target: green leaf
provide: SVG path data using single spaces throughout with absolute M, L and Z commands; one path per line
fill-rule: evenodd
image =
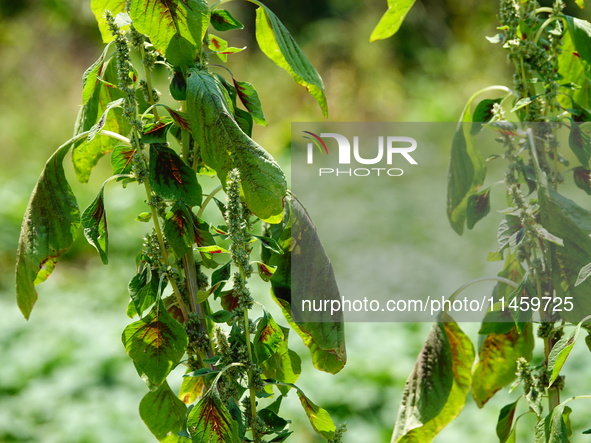
M 259 1 L 248 0 L 259 6 L 256 11 L 256 39 L 263 53 L 268 57 L 278 66 L 286 70 L 298 84 L 303 85 L 317 102 L 322 110 L 325 118 L 328 114 L 328 110 L 323 82 L 319 74 L 301 50 L 289 32 L 275 14 Z
M 105 62 L 108 52 L 110 48 L 110 45 L 107 45 L 101 54 L 101 56 L 84 72 L 83 77 L 82 104 L 85 105 L 90 99 L 93 95 L 96 88 L 100 86 L 100 79 L 99 77 L 103 70 Z
M 492 112 L 494 105 L 500 103 L 504 98 L 498 98 L 496 99 L 485 99 L 479 102 L 474 111 L 472 118 L 473 123 L 470 132 L 471 136 L 477 135 L 481 131 L 482 127 L 482 123 L 488 122 L 494 117 Z
M 477 192 L 470 195 L 467 202 L 466 215 L 466 221 L 468 229 L 472 229 L 476 223 L 487 215 L 490 211 L 490 187 Z
M 177 201 L 179 200 L 191 207 L 200 205 L 202 197 L 202 190 L 197 180 L 195 171 L 185 164 L 175 151 L 163 144 L 151 144 L 149 165 L 150 175 L 150 184 L 155 193 L 164 198 Z
M 128 290 L 131 300 L 131 302 L 128 307 L 127 315 L 131 318 L 136 315 L 142 316 L 144 311 L 156 302 L 160 291 L 160 279 L 157 271 L 153 271 L 150 267 L 146 265 L 132 278 L 128 285 Z
M 36 285 L 46 280 L 53 270 L 56 263 L 71 247 L 80 224 L 80 213 L 76 199 L 66 179 L 63 167 L 63 160 L 72 145 L 71 140 L 58 149 L 49 159 L 33 191 L 26 210 L 21 228 L 16 259 L 16 283 L 17 303 L 24 317 L 28 319 L 37 299 Z
M 193 442 L 194 443 L 241 443 L 238 427 L 238 423 L 233 419 L 228 410 L 221 401 L 215 391 L 209 390 L 189 413 L 187 426 Z
M 279 326 L 284 338 L 279 344 L 274 354 L 266 360 L 261 363 L 261 367 L 265 376 L 270 379 L 276 380 L 280 382 L 291 384 L 295 383 L 301 373 L 301 359 L 297 353 L 288 348 L 288 343 L 289 329 Z M 287 394 L 290 388 L 284 385 L 277 386 L 283 395 Z
M 509 384 L 516 378 L 517 360 L 522 357 L 529 361 L 533 354 L 534 340 L 531 324 L 527 324 L 521 334 L 515 325 L 509 332 L 501 334 L 490 334 L 486 336 L 478 354 L 479 360 L 473 371 L 472 378 L 472 394 L 477 406 L 482 407 L 498 391 Z
M 550 378 L 548 382 L 548 386 L 551 386 L 559 376 L 562 369 L 574 345 L 581 327 L 581 323 L 579 323 L 569 334 L 562 337 L 552 348 L 548 357 L 548 370 L 550 373 Z
M 104 11 L 109 10 L 114 17 L 121 12 L 125 12 L 126 8 L 126 0 L 91 0 L 91 9 L 97 20 L 100 32 L 104 43 L 108 43 L 114 40 L 114 38 L 111 33 L 104 17 Z
M 569 16 L 565 16 L 567 24 L 567 29 L 571 37 L 579 57 L 586 63 L 591 63 L 591 25 L 588 21 Z
M 569 146 L 578 159 L 581 164 L 585 169 L 589 167 L 589 160 L 591 156 L 591 122 L 585 122 L 583 123 L 572 123 L 569 135 Z
M 511 437 L 512 432 L 514 431 L 513 424 L 513 420 L 515 415 L 516 409 L 518 402 L 518 400 L 514 402 L 506 405 L 500 411 L 498 420 L 496 428 L 496 433 L 499 439 L 499 443 L 504 443 L 508 442 Z
M 183 429 L 187 408 L 185 404 L 171 390 L 167 382 L 164 382 L 156 391 L 148 392 L 141 401 L 139 407 L 140 416 L 146 425 L 158 440 L 161 441 L 170 436 L 174 436 Z
M 131 18 L 136 29 L 140 32 L 148 36 L 156 49 L 165 56 L 170 63 L 175 66 L 188 66 L 193 63 L 204 38 L 210 20 L 208 4 L 205 0 L 132 0 L 130 11 Z
M 315 368 L 335 374 L 342 369 L 346 362 L 344 327 L 341 312 L 333 316 L 325 312 L 316 313 L 312 321 L 299 321 L 297 317 L 301 317 L 300 308 L 292 304 L 292 258 L 296 258 L 298 263 L 297 274 L 301 276 L 306 275 L 305 281 L 297 281 L 294 294 L 301 298 L 304 293 L 306 297 L 324 300 L 340 299 L 339 293 L 331 263 L 319 239 L 314 225 L 306 211 L 294 195 L 288 193 L 285 216 L 281 224 L 267 226 L 264 234 L 275 239 L 283 250 L 283 254 L 277 254 L 268 249 L 262 251 L 263 262 L 277 268 L 271 279 L 272 294 L 290 325 L 300 336 L 310 351 Z M 295 311 L 297 323 L 292 317 L 292 309 Z M 309 272 L 301 268 L 308 266 Z
M 576 104 L 581 103 L 587 104 L 590 103 L 591 95 L 591 86 L 587 78 L 590 74 L 589 67 L 589 63 L 581 59 L 572 36 L 572 32 L 565 32 L 561 39 L 561 52 L 558 58 L 558 70 L 562 77 L 561 82 L 576 86 L 574 90 L 561 86 L 560 91 L 566 93 L 558 95 L 557 100 L 566 108 L 574 108 L 573 117 L 578 121 L 584 121 L 589 119 L 583 118 L 588 113 Z M 567 30 L 572 29 L 567 26 Z
M 584 266 L 591 262 L 591 213 L 574 202 L 559 194 L 548 185 L 544 176 L 539 179 L 539 197 L 541 224 L 546 230 L 563 241 L 564 247 L 548 242 L 552 264 L 552 276 L 558 298 L 573 302 L 572 309 L 565 309 L 572 306 L 563 306 L 561 317 L 565 320 L 578 323 L 582 318 L 591 313 L 591 301 L 588 295 L 591 291 L 591 280 L 587 279 L 577 284 L 579 273 Z M 564 297 L 573 297 L 570 300 Z
M 136 154 L 137 150 L 128 146 L 118 146 L 111 152 L 111 164 L 114 175 L 125 174 L 132 174 L 132 168 L 133 158 Z
M 571 435 L 570 422 L 569 416 L 572 411 L 566 404 L 572 399 L 568 399 L 557 406 L 542 420 L 539 421 L 535 429 L 535 443 L 568 443 Z
M 271 315 L 265 311 L 263 316 L 257 326 L 257 331 L 253 343 L 255 356 L 259 364 L 270 358 L 278 349 L 281 344 L 285 339 L 282 329 L 277 324 Z
M 306 414 L 312 426 L 317 433 L 328 440 L 333 439 L 336 428 L 332 419 L 327 411 L 313 403 L 299 388 L 297 391 L 298 396 Z
M 214 321 L 216 323 L 225 323 L 229 321 L 232 317 L 232 313 L 226 310 L 221 309 L 223 310 L 216 311 L 216 312 L 209 315 L 207 317 Z
M 471 382 L 471 369 L 474 358 L 474 350 L 471 342 L 455 322 L 447 321 L 434 324 L 428 338 L 406 383 L 393 435 L 392 442 L 429 442 L 450 422 L 460 413 L 464 406 Z
M 108 230 L 106 214 L 104 203 L 104 185 L 103 185 L 94 201 L 90 204 L 82 214 L 81 221 L 85 236 L 88 242 L 96 248 L 99 253 L 101 260 L 104 264 L 108 264 Z
M 471 103 L 475 97 L 473 96 L 466 105 L 462 119 L 458 125 L 452 141 L 451 156 L 448 177 L 447 214 L 452 228 L 461 235 L 466 221 L 468 200 L 471 195 L 478 191 L 486 176 L 486 164 L 475 146 L 473 138 L 470 134 L 470 125 L 462 123 L 472 121 L 469 112 Z
M 188 343 L 188 338 L 184 328 L 180 323 L 173 319 L 163 307 L 161 303 L 157 303 L 152 309 L 149 314 L 142 319 L 127 326 L 122 334 L 122 340 L 128 354 L 132 359 L 139 371 L 146 375 L 150 382 L 156 385 L 162 384 L 172 369 L 177 365 L 184 354 Z
M 102 129 L 107 130 L 124 135 L 129 133 L 130 129 L 129 124 L 122 115 L 122 110 L 118 107 L 125 94 L 110 83 L 117 83 L 117 73 L 116 64 L 112 58 L 103 67 L 99 74 L 102 80 L 95 84 L 92 94 L 80 109 L 75 126 L 74 133 L 77 135 L 93 129 L 93 134 L 84 140 L 76 143 L 72 155 L 72 159 L 77 178 L 82 183 L 88 182 L 92 170 L 102 156 L 117 147 L 121 142 L 114 138 L 98 133 Z
M 252 116 L 254 122 L 260 125 L 267 126 L 267 122 L 264 116 L 261 103 L 257 93 L 253 85 L 247 82 L 243 82 L 233 79 L 234 85 L 238 96 L 245 107 Z
M 192 213 L 190 209 L 182 202 L 177 202 L 166 215 L 163 229 L 167 239 L 176 256 L 180 258 L 189 250 L 195 242 L 195 227 L 194 222 L 196 217 Z
M 218 31 L 225 31 L 244 28 L 243 24 L 241 23 L 232 16 L 229 11 L 222 9 L 216 9 L 211 12 L 210 22 L 213 27 Z
M 282 170 L 272 157 L 261 147 L 243 132 L 232 116 L 233 114 L 224 88 L 217 77 L 205 71 L 191 70 L 187 83 L 187 100 L 188 112 L 195 139 L 201 148 L 204 163 L 215 170 L 223 186 L 226 186 L 227 175 L 232 168 L 238 168 L 240 172 L 242 190 L 247 207 L 261 219 L 278 223 L 283 213 L 283 199 L 286 193 L 286 181 Z
M 591 195 L 591 171 L 580 166 L 573 168 L 574 180 L 576 186 L 584 191 L 589 195 Z
M 370 39 L 371 43 L 375 41 L 388 38 L 395 34 L 399 29 L 409 11 L 415 2 L 415 0 L 388 0 L 388 8 L 372 32 Z

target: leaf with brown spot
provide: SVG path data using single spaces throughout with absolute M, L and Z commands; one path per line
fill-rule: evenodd
M 177 365 L 185 353 L 188 343 L 187 335 L 183 326 L 171 317 L 161 303 L 157 303 L 152 309 L 149 314 L 140 320 L 129 325 L 125 329 L 122 336 L 122 340 L 128 354 L 132 359 L 138 370 L 145 374 L 151 383 L 155 385 L 160 385 L 173 368 Z
M 194 408 L 190 412 L 188 418 L 187 426 L 193 442 L 200 443 L 242 443 L 239 434 L 238 423 L 232 417 L 226 406 L 220 400 L 216 392 L 210 390 L 205 394 Z
M 175 151 L 163 144 L 156 143 L 150 145 L 150 159 L 149 163 L 150 177 L 150 184 L 155 193 L 166 199 L 181 201 L 191 207 L 200 205 L 202 197 L 202 189 L 197 180 L 196 173 L 177 155 Z
M 285 339 L 285 337 L 282 330 L 269 313 L 265 312 L 258 324 L 256 333 L 253 344 L 256 358 L 259 364 L 270 358 L 278 349 L 281 344 Z

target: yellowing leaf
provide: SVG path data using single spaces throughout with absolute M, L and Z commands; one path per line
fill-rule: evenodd
M 416 0 L 388 0 L 388 9 L 381 18 L 379 22 L 372 32 L 370 39 L 371 42 L 387 38 L 395 34 L 399 29 L 405 17 L 413 5 Z

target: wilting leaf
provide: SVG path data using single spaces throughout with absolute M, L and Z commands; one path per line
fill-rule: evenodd
M 139 407 L 140 416 L 146 425 L 159 441 L 163 441 L 166 437 L 175 435 L 183 429 L 187 407 L 171 390 L 168 383 L 164 382 L 156 391 L 148 392 L 141 401 Z
M 522 356 L 529 361 L 532 355 L 534 344 L 531 324 L 527 324 L 521 334 L 514 325 L 509 332 L 501 334 L 490 334 L 486 336 L 478 354 L 479 360 L 473 371 L 472 378 L 472 394 L 477 405 L 481 407 L 498 391 L 512 382 L 516 378 L 517 360 Z
M 429 442 L 450 422 L 460 413 L 464 406 L 471 382 L 471 369 L 474 358 L 474 350 L 471 342 L 454 321 L 447 321 L 434 324 L 412 372 L 407 381 L 391 442 Z
M 16 269 L 16 281 L 17 303 L 24 316 L 27 320 L 37 299 L 36 285 L 44 281 L 51 273 L 56 263 L 71 247 L 80 224 L 80 213 L 76 199 L 66 179 L 63 167 L 63 160 L 72 143 L 68 142 L 57 150 L 47 162 L 28 203 L 21 228 L 17 252 Z
M 324 115 L 328 116 L 328 110 L 323 82 L 319 74 L 301 50 L 289 32 L 275 14 L 259 1 L 248 0 L 259 6 L 256 11 L 256 39 L 263 53 L 272 60 L 275 64 L 284 69 L 292 76 L 297 83 L 305 87 L 318 103 Z
M 327 440 L 333 439 L 336 428 L 332 419 L 327 411 L 313 403 L 302 391 L 298 389 L 297 393 L 301 403 L 310 422 L 315 431 Z
M 132 0 L 131 4 L 130 13 L 135 28 L 140 32 L 148 36 L 155 48 L 163 54 L 173 66 L 187 66 L 193 63 L 206 31 L 209 24 L 209 9 L 206 0 Z
M 506 443 L 511 436 L 511 434 L 514 430 L 513 425 L 513 421 L 518 401 L 505 405 L 500 411 L 498 420 L 496 428 L 496 433 L 499 439 L 499 443 Z
M 458 125 L 452 141 L 451 156 L 448 177 L 447 214 L 452 228 L 461 236 L 466 219 L 467 206 L 469 197 L 477 191 L 484 181 L 486 174 L 486 166 L 484 160 L 475 145 L 470 130 L 470 125 L 462 122 L 471 122 L 470 111 L 471 99 L 465 107 L 462 120 Z
M 241 443 L 238 427 L 238 423 L 234 420 L 227 409 L 214 391 L 211 390 L 205 394 L 189 414 L 187 423 L 189 432 L 194 443 Z
M 466 211 L 466 221 L 468 229 L 472 229 L 476 223 L 487 215 L 490 211 L 490 188 L 477 192 L 469 196 Z
M 221 9 L 216 9 L 211 12 L 210 22 L 212 26 L 218 31 L 225 31 L 244 28 L 243 24 L 234 18 L 227 10 Z
M 188 343 L 188 339 L 184 327 L 170 316 L 160 302 L 152 308 L 149 314 L 142 319 L 127 326 L 122 334 L 122 340 L 128 354 L 132 359 L 137 368 L 155 385 L 160 385 L 173 368 L 177 365 L 184 354 Z
M 205 377 L 199 377 L 185 376 L 183 378 L 178 397 L 187 405 L 193 403 L 202 396 L 205 385 Z
M 114 38 L 111 33 L 104 17 L 105 10 L 109 10 L 114 17 L 121 12 L 125 12 L 127 0 L 91 0 L 91 8 L 97 20 L 100 32 L 104 43 L 112 42 Z
M 195 171 L 185 164 L 175 151 L 163 144 L 150 144 L 150 159 L 149 163 L 150 175 L 150 183 L 153 189 L 157 194 L 166 199 L 179 200 L 191 207 L 201 205 L 202 191 L 197 179 Z
M 405 17 L 413 5 L 416 0 L 388 0 L 388 8 L 373 31 L 370 37 L 370 41 L 373 42 L 379 40 L 388 38 L 396 33 L 399 29 Z
M 255 355 L 259 364 L 270 358 L 278 349 L 285 338 L 283 332 L 271 315 L 264 311 L 264 315 L 257 325 L 257 331 L 253 343 Z
M 271 279 L 273 295 L 291 326 L 302 338 L 311 353 L 314 366 L 321 370 L 333 373 L 339 372 L 346 363 L 344 328 L 341 311 L 332 315 L 328 312 L 306 312 L 311 318 L 302 318 L 301 306 L 296 306 L 303 298 L 322 300 L 340 300 L 338 290 L 331 263 L 319 239 L 311 219 L 297 198 L 290 194 L 286 199 L 287 207 L 282 224 L 268 226 L 266 235 L 275 239 L 283 250 L 284 254 L 277 254 L 268 249 L 262 251 L 262 259 L 266 264 L 278 267 Z M 296 282 L 292 280 L 292 274 L 299 277 Z
M 226 93 L 218 78 L 205 71 L 192 70 L 188 79 L 187 96 L 188 113 L 196 140 L 200 147 L 204 163 L 215 170 L 223 186 L 225 186 L 228 173 L 232 168 L 239 168 L 241 183 L 245 201 L 250 210 L 260 218 L 271 222 L 280 220 L 283 212 L 283 201 L 286 191 L 285 177 L 280 167 L 268 153 L 242 131 L 234 119 Z
M 591 195 L 591 181 L 590 174 L 591 176 L 591 171 L 582 167 L 573 167 L 574 181 L 576 186 L 584 191 L 589 195 Z
M 550 373 L 550 378 L 548 382 L 548 386 L 551 386 L 558 377 L 573 347 L 578 335 L 581 326 L 580 322 L 570 333 L 562 337 L 559 341 L 555 343 L 548 357 L 548 370 Z
M 260 125 L 266 126 L 267 124 L 258 95 L 253 85 L 247 82 L 238 81 L 234 79 L 234 84 L 238 96 L 243 104 L 249 112 L 256 123 Z
M 82 215 L 81 222 L 87 241 L 96 248 L 99 253 L 101 259 L 104 265 L 108 263 L 108 231 L 106 213 L 104 205 L 104 186 L 102 186 L 96 198 L 86 209 Z

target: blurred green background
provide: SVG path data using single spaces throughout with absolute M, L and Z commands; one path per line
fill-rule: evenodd
M 133 220 L 142 209 L 143 196 L 134 188 L 106 190 L 111 240 L 110 266 L 102 266 L 93 248 L 80 237 L 48 281 L 39 287 L 40 298 L 29 322 L 25 321 L 16 307 L 12 274 L 20 224 L 28 198 L 48 156 L 71 136 L 80 101 L 82 72 L 101 54 L 100 37 L 87 0 L 0 0 L 0 143 L 0 442 L 153 442 L 136 410 L 145 390 L 119 340 L 126 323 L 127 283 L 134 274 L 134 259 L 146 227 Z M 415 4 L 397 36 L 386 41 L 369 44 L 369 34 L 386 8 L 386 0 L 304 0 L 296 2 L 265 1 L 285 23 L 324 78 L 332 121 L 456 121 L 467 98 L 475 91 L 490 84 L 508 84 L 511 77 L 502 49 L 487 43 L 485 36 L 495 35 L 497 2 L 472 0 L 426 0 Z M 405 382 L 429 328 L 429 324 L 366 323 L 347 325 L 348 365 L 336 377 L 316 372 L 306 357 L 299 385 L 319 404 L 328 409 L 338 422 L 348 422 L 347 442 L 388 442 Z M 259 53 L 251 31 L 245 30 L 229 35 L 231 46 L 248 45 L 250 50 L 230 57 L 229 65 L 237 79 L 249 81 L 257 86 L 270 126 L 256 129 L 255 138 L 289 170 L 290 122 L 322 119 L 314 101 L 284 73 Z M 477 410 L 471 399 L 463 414 L 438 437 L 437 442 L 466 441 L 493 442 L 498 409 L 511 398 L 504 392 L 483 410 Z M 485 260 L 486 250 L 494 248 L 495 219 L 458 239 L 458 249 L 466 246 L 465 263 Z M 591 375 L 584 374 L 589 353 L 576 343 L 576 359 L 567 365 L 567 387 L 591 387 Z M 286 416 L 293 419 L 294 443 L 318 442 L 295 398 L 290 399 Z M 83 209 L 92 200 L 99 185 L 109 174 L 108 157 L 84 187 L 71 181 Z M 253 24 L 252 4 L 234 2 L 229 6 L 248 26 Z M 572 420 L 584 430 L 585 418 L 575 404 Z M 466 325 L 475 340 L 478 325 Z M 524 435 L 531 435 L 530 422 L 522 426 Z M 415 192 L 429 194 L 429 182 Z M 307 355 L 301 345 L 296 345 L 302 356 Z M 269 304 L 269 296 L 263 292 L 263 302 Z M 445 158 L 448 152 L 433 152 Z M 473 249 L 482 253 L 474 258 Z

